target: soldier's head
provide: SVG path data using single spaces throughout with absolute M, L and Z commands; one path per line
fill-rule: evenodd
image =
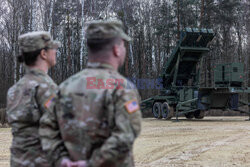
M 108 21 L 98 20 L 100 21 L 95 21 L 89 22 L 86 33 L 87 43 L 89 55 L 89 61 L 99 61 L 114 64 L 116 64 L 118 67 L 123 65 L 126 55 L 125 41 L 131 41 L 130 37 L 126 35 L 123 29 L 123 25 L 121 21 L 117 20 L 106 20 Z
M 56 41 L 53 41 L 49 33 L 44 31 L 38 31 L 36 32 L 31 32 L 21 35 L 18 40 L 19 44 L 20 54 L 18 57 L 18 61 L 20 62 L 24 62 L 27 66 L 34 66 L 38 65 L 38 64 L 47 66 L 49 68 L 55 65 L 56 63 L 56 52 L 58 48 L 59 46 L 60 48 L 60 42 Z

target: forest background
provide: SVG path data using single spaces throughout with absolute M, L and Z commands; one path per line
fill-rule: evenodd
M 18 42 L 18 35 L 31 31 L 42 30 L 49 31 L 52 35 L 54 39 L 61 41 L 62 45 L 57 54 L 57 64 L 49 73 L 58 85 L 67 78 L 81 70 L 86 66 L 87 60 L 87 52 L 85 35 L 86 23 L 92 20 L 117 18 L 123 21 L 125 30 L 134 40 L 127 44 L 127 57 L 124 65 L 119 71 L 128 78 L 140 78 L 153 79 L 157 78 L 162 68 L 163 64 L 169 57 L 178 40 L 179 31 L 186 27 L 210 28 L 214 30 L 216 36 L 210 46 L 211 51 L 205 55 L 202 61 L 200 81 L 202 86 L 213 86 L 214 66 L 219 63 L 223 63 L 240 62 L 244 64 L 244 86 L 250 86 L 250 0 L 0 0 L 0 104 L 0 108 L 6 107 L 6 95 L 8 88 L 20 79 L 24 74 L 24 68 L 22 64 L 17 63 L 16 58 L 19 53 Z M 158 93 L 158 90 L 150 89 L 139 89 L 142 100 Z

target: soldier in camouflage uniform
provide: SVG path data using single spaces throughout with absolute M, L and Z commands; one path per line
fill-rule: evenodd
M 33 32 L 24 34 L 19 37 L 19 45 L 21 54 L 18 58 L 19 62 L 25 62 L 26 73 L 17 83 L 8 90 L 7 101 L 7 115 L 8 121 L 12 129 L 12 133 L 13 137 L 11 149 L 11 167 L 47 167 L 49 164 L 42 149 L 38 131 L 39 129 L 39 120 L 43 113 L 50 109 L 57 86 L 51 78 L 46 74 L 49 68 L 55 65 L 56 61 L 56 49 L 59 47 L 60 43 L 52 40 L 49 33 L 40 31 L 42 32 Z
M 91 167 L 133 167 L 134 165 L 132 148 L 134 141 L 139 134 L 141 129 L 141 123 L 140 98 L 137 91 L 132 84 L 126 78 L 119 74 L 117 70 L 124 62 L 126 54 L 126 49 L 124 45 L 125 41 L 131 40 L 124 32 L 120 21 L 94 21 L 89 24 L 86 32 L 88 51 L 88 61 L 87 68 L 71 77 L 60 85 L 58 98 L 56 106 L 56 112 L 46 112 L 40 120 L 41 125 L 40 129 L 40 133 L 42 141 L 43 149 L 48 152 L 51 162 L 55 165 L 61 157 L 59 153 L 62 151 L 57 146 L 61 139 L 50 134 L 60 133 L 69 154 L 69 158 L 75 162 L 71 164 L 72 166 Z

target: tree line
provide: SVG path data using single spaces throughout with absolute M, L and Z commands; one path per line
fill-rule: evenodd
M 52 35 L 54 39 L 61 41 L 62 45 L 58 52 L 57 59 L 58 63 L 49 73 L 58 85 L 67 78 L 85 67 L 87 62 L 87 56 L 86 41 L 84 37 L 88 20 L 117 18 L 123 21 L 125 30 L 132 38 L 132 42 L 127 44 L 127 57 L 123 68 L 119 71 L 129 78 L 157 78 L 162 69 L 163 63 L 167 60 L 179 37 L 179 32 L 186 27 L 210 28 L 215 31 L 216 36 L 211 46 L 211 51 L 204 58 L 201 63 L 201 86 L 213 86 L 213 69 L 215 64 L 227 62 L 240 62 L 244 64 L 244 86 L 250 85 L 250 57 L 250 2 L 247 0 L 19 0 L 0 0 L 0 44 L 0 108 L 6 106 L 6 95 L 8 88 L 20 79 L 24 74 L 24 68 L 22 64 L 17 63 L 16 58 L 19 53 L 18 40 L 18 35 L 31 31 L 42 30 L 49 31 Z M 139 90 L 143 99 L 158 93 L 158 90 Z

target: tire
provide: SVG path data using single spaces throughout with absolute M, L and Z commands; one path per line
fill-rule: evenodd
M 161 113 L 163 118 L 168 120 L 172 118 L 173 114 L 173 109 L 172 111 L 168 104 L 169 103 L 165 102 L 161 105 Z
M 194 114 L 194 117 L 197 119 L 203 119 L 205 115 L 205 111 L 201 110 L 198 110 L 200 111 L 196 111 Z
M 190 119 L 194 118 L 194 113 L 192 112 L 185 114 L 185 117 L 188 119 Z
M 152 112 L 155 118 L 160 119 L 162 118 L 161 109 L 161 103 L 159 102 L 155 102 L 157 103 L 154 103 L 152 110 Z

